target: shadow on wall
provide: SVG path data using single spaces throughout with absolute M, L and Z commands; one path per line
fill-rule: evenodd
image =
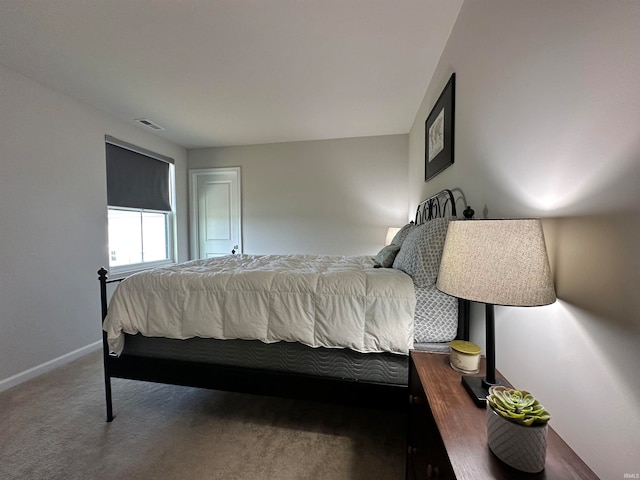
M 557 297 L 606 321 L 613 327 L 630 332 L 640 333 L 640 257 L 640 212 L 621 213 L 544 219 L 545 234 L 550 260 L 555 277 Z

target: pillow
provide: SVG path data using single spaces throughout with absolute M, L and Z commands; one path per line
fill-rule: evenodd
M 393 267 L 410 275 L 417 287 L 424 287 L 435 284 L 438 273 L 449 220 L 448 218 L 436 218 L 418 226 L 412 229 L 402 244 L 401 248 L 394 261 Z
M 391 242 L 391 245 L 396 245 L 401 246 L 404 241 L 408 235 L 416 226 L 414 222 L 410 222 L 402 227 L 396 234 Z
M 391 244 L 382 248 L 375 258 L 375 267 L 389 268 L 392 266 L 397 254 L 400 250 L 401 247 L 398 245 Z
M 457 333 L 458 325 L 458 299 L 441 292 L 433 285 L 428 287 L 415 289 L 416 297 L 415 317 L 414 326 L 414 341 L 418 343 L 425 343 L 448 342 L 454 339 Z

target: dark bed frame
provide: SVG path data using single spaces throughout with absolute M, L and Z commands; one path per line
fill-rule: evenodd
M 106 332 L 103 331 L 103 352 L 107 423 L 114 419 L 112 399 L 111 378 L 117 378 L 246 393 L 308 399 L 319 401 L 398 410 L 406 409 L 408 386 L 338 378 L 273 371 L 256 368 L 238 367 L 190 361 L 144 357 L 123 353 L 118 357 L 109 353 Z M 420 224 L 445 214 L 447 206 L 452 216 L 457 215 L 453 193 L 449 190 L 444 190 L 418 204 L 414 222 Z M 120 282 L 124 278 L 109 280 L 107 269 L 101 268 L 98 272 L 100 287 L 102 321 L 106 318 L 108 305 L 107 284 Z M 459 300 L 458 330 L 457 338 L 468 340 L 469 302 Z M 468 215 L 470 210 L 468 206 L 463 214 Z

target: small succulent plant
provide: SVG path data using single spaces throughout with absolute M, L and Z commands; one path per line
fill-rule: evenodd
M 502 386 L 491 386 L 486 400 L 496 413 L 506 419 L 525 426 L 533 426 L 544 425 L 549 421 L 551 417 L 544 407 L 538 401 L 533 395 L 528 392 Z

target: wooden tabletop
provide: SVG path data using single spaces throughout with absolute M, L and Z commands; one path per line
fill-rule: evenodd
M 487 443 L 487 430 L 486 409 L 477 407 L 461 383 L 461 374 L 453 370 L 449 364 L 449 355 L 421 352 L 412 352 L 411 354 L 445 447 L 456 478 L 473 480 L 486 479 L 510 480 L 522 478 L 527 479 L 556 479 L 560 480 L 575 479 L 598 479 L 594 473 L 560 437 L 550 426 L 548 430 L 546 464 L 545 468 L 542 472 L 534 474 L 520 472 L 503 463 L 490 450 Z M 496 376 L 503 380 L 504 384 L 511 386 L 498 371 Z M 484 359 L 482 359 L 480 373 L 484 372 Z

